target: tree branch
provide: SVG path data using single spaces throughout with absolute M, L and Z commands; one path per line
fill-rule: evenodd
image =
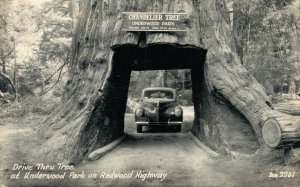
M 60 71 L 60 75 L 61 73 L 61 72 L 65 65 L 67 65 L 69 62 L 69 55 L 68 55 L 65 61 L 53 74 L 44 81 L 44 83 L 45 83 L 52 79 L 52 78 L 56 73 Z
M 0 58 L 3 59 L 1 60 L 5 59 L 12 54 L 13 50 L 10 50 L 7 54 Z
M 62 75 L 62 70 L 64 69 L 61 69 L 59 75 L 59 76 L 55 83 L 46 91 L 41 95 L 44 95 L 54 88 L 58 83 L 60 79 L 60 77 L 61 77 L 68 71 L 65 71 Z

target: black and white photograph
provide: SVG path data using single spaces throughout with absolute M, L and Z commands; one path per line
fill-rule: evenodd
M 300 0 L 0 0 L 0 187 L 48 187 L 52 186 L 71 187 L 282 187 L 300 187 Z

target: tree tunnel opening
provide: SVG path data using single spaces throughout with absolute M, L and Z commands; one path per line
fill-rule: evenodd
M 126 106 L 128 95 L 131 73 L 139 71 L 142 74 L 146 72 L 153 72 L 157 70 L 186 70 L 191 74 L 192 90 L 193 96 L 191 99 L 196 109 L 194 116 L 200 116 L 200 110 L 199 110 L 201 101 L 198 98 L 204 83 L 200 83 L 204 80 L 202 77 L 204 72 L 203 67 L 205 61 L 206 51 L 200 48 L 190 46 L 168 45 L 158 44 L 156 45 L 150 45 L 143 48 L 136 46 L 120 46 L 115 48 L 110 71 L 111 71 L 110 75 L 107 79 L 109 87 L 107 89 L 107 97 L 104 107 L 105 112 L 109 117 L 111 121 L 113 138 L 120 136 L 124 131 L 124 118 L 126 110 Z M 146 87 L 150 87 L 152 85 L 143 84 L 145 85 L 133 85 L 138 86 L 131 89 L 140 90 Z M 164 86 L 173 87 L 169 85 L 159 85 Z M 141 93 L 137 93 L 139 98 Z
M 144 47 L 129 45 L 124 45 L 113 48 L 114 52 L 106 80 L 107 85 L 102 92 L 106 94 L 101 104 L 104 116 L 101 119 L 106 129 L 102 129 L 98 137 L 99 145 L 104 145 L 110 141 L 120 137 L 124 132 L 124 124 L 128 94 L 130 82 L 131 72 L 135 71 L 164 70 L 190 70 L 191 74 L 192 90 L 192 100 L 194 107 L 194 117 L 192 131 L 198 138 L 217 151 L 226 153 L 230 150 L 235 150 L 247 153 L 253 153 L 258 149 L 259 145 L 254 132 L 246 118 L 216 90 L 209 91 L 207 85 L 205 78 L 205 70 L 206 50 L 192 46 L 155 44 Z

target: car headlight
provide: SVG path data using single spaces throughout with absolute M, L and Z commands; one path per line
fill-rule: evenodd
M 178 117 L 182 115 L 182 109 L 180 107 L 176 107 L 175 110 L 174 114 L 175 114 L 176 117 Z
M 139 108 L 136 110 L 136 114 L 139 118 L 140 117 L 143 115 L 144 111 L 143 109 Z

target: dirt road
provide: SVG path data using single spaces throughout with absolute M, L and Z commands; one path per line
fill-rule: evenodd
M 128 135 L 128 138 L 114 150 L 95 162 L 85 164 L 77 168 L 78 171 L 87 171 L 98 174 L 97 178 L 93 180 L 82 180 L 72 183 L 70 181 L 64 184 L 80 185 L 84 185 L 88 184 L 98 186 L 193 186 L 197 187 L 208 186 L 269 186 L 298 186 L 296 178 L 282 179 L 277 179 L 269 178 L 269 172 L 276 172 L 284 170 L 290 171 L 294 171 L 294 169 L 278 166 L 267 166 L 262 162 L 258 162 L 255 160 L 233 160 L 227 157 L 214 158 L 195 144 L 189 131 L 192 125 L 190 116 L 187 112 L 182 131 L 178 133 L 151 131 L 140 134 L 136 133 L 136 129 L 134 123 L 132 115 L 127 114 L 126 119 L 125 131 Z M 114 179 L 98 178 L 102 174 L 106 175 L 119 174 L 117 173 L 132 174 L 131 178 L 121 179 Z M 152 174 L 158 174 L 167 175 L 163 178 L 140 178 L 139 171 L 148 176 Z
M 80 169 L 84 171 L 89 170 L 89 172 L 101 174 L 101 173 L 110 174 L 126 173 L 133 174 L 129 179 L 94 179 L 95 185 L 100 186 L 217 186 L 222 186 L 226 184 L 231 186 L 230 179 L 229 177 L 221 173 L 216 173 L 211 166 L 211 164 L 214 160 L 209 154 L 202 150 L 193 142 L 191 134 L 184 132 L 188 127 L 183 128 L 183 132 L 179 133 L 173 133 L 169 132 L 165 133 L 154 131 L 139 134 L 135 133 L 135 124 L 127 124 L 125 129 L 128 136 L 124 142 L 114 150 L 103 157 L 99 160 L 80 167 Z M 165 178 L 151 177 L 151 174 L 165 175 Z M 144 178 L 140 177 L 139 172 L 146 174 L 148 178 Z M 85 184 L 90 182 L 84 181 Z M 127 119 L 131 117 L 127 115 Z
M 28 155 L 23 152 L 29 151 L 35 146 L 40 146 L 39 138 L 34 134 L 35 130 L 30 123 L 33 119 L 24 122 L 12 121 L 3 121 L 0 129 L 7 134 L 1 133 L 0 139 L 2 155 L 1 172 L 4 174 L 2 179 L 7 181 L 3 186 L 19 186 L 23 185 L 28 186 L 39 185 L 48 186 L 145 186 L 223 186 L 298 186 L 300 171 L 296 167 L 282 166 L 280 162 L 274 162 L 270 163 L 255 159 L 251 160 L 237 160 L 227 157 L 213 158 L 194 143 L 191 136 L 188 132 L 192 125 L 191 121 L 192 119 L 191 112 L 186 112 L 182 131 L 179 133 L 153 131 L 140 134 L 136 133 L 136 127 L 135 127 L 132 114 L 127 114 L 126 119 L 125 132 L 128 136 L 124 142 L 103 157 L 93 162 L 86 162 L 76 166 L 74 170 L 67 171 L 64 180 L 27 179 L 23 179 L 25 171 L 21 171 L 21 179 L 9 179 L 15 171 L 10 171 L 14 163 L 23 163 Z M 277 173 L 282 171 L 295 172 L 295 177 L 291 178 L 269 178 L 270 172 Z M 47 173 L 63 173 L 60 171 L 54 170 Z M 13 132 L 14 126 L 16 130 Z
M 209 186 L 213 185 L 222 186 L 226 184 L 230 185 L 230 179 L 225 175 L 221 173 L 217 174 L 211 166 L 214 161 L 206 152 L 201 149 L 193 142 L 191 134 L 188 133 L 191 127 L 191 121 L 190 112 L 185 112 L 185 119 L 181 133 L 173 133 L 169 131 L 165 133 L 160 130 L 146 132 L 141 134 L 136 133 L 136 128 L 132 114 L 126 114 L 125 127 L 125 133 L 128 135 L 124 142 L 111 152 L 95 162 L 85 163 L 76 167 L 74 172 L 80 174 L 83 170 L 86 175 L 96 173 L 97 177 L 93 179 L 71 178 L 64 180 L 51 181 L 31 180 L 10 180 L 10 183 L 18 185 L 21 184 L 30 185 L 35 184 L 54 185 L 59 184 L 65 186 L 155 186 Z M 101 174 L 102 176 L 114 174 L 131 174 L 130 178 L 126 178 L 122 179 L 118 178 L 113 179 L 107 178 L 101 178 Z M 19 133 L 20 131 L 15 132 Z

